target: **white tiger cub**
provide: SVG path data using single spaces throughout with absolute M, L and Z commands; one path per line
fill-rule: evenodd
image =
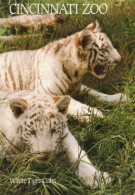
M 46 96 L 39 94 L 35 92 L 27 91 L 18 91 L 10 93 L 0 91 L 0 129 L 1 151 L 1 155 L 6 155 L 8 160 L 11 161 L 13 160 L 13 155 L 23 152 L 27 148 L 28 148 L 37 162 L 44 164 L 51 160 L 51 159 L 56 158 L 59 153 L 65 155 L 66 159 L 71 165 L 79 161 L 79 163 L 77 167 L 76 174 L 85 186 L 89 186 L 92 188 L 98 187 L 98 181 L 104 179 L 102 180 L 106 180 L 106 183 L 110 182 L 110 179 L 107 173 L 102 173 L 93 166 L 88 158 L 86 153 L 82 150 L 74 136 L 70 132 L 67 125 L 67 120 L 65 114 L 67 110 L 70 100 L 70 96 L 58 96 L 51 98 L 47 98 Z
M 0 55 L 0 88 L 3 90 L 32 90 L 53 96 L 60 95 L 70 95 L 73 97 L 77 92 L 86 90 L 90 96 L 94 96 L 100 101 L 105 101 L 109 102 L 118 103 L 122 97 L 124 102 L 126 100 L 126 96 L 120 93 L 113 95 L 107 95 L 88 88 L 88 87 L 81 85 L 81 80 L 85 72 L 91 72 L 95 76 L 99 78 L 103 78 L 107 74 L 108 70 L 112 70 L 121 60 L 121 57 L 117 51 L 113 46 L 110 40 L 105 34 L 100 32 L 99 27 L 98 21 L 94 21 L 81 31 L 65 38 L 53 42 L 40 49 L 32 51 L 31 50 L 25 51 L 15 51 L 4 53 Z M 72 98 L 69 106 L 68 113 L 76 117 L 76 116 L 81 120 L 85 120 L 89 121 L 91 116 L 96 115 L 99 117 L 103 117 L 103 115 L 100 111 L 95 108 L 88 107 L 88 106 L 77 101 Z

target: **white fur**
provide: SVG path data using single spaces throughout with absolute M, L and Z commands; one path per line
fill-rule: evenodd
M 88 157 L 85 151 L 81 149 L 73 135 L 69 132 L 68 136 L 65 138 L 64 143 L 64 147 L 65 147 L 67 151 L 68 157 L 69 162 L 72 164 L 76 162 L 77 167 L 76 172 L 77 175 L 85 186 L 90 186 L 91 188 L 95 188 L 99 186 L 100 185 L 104 184 L 104 179 L 105 181 L 105 183 L 109 183 L 111 180 L 108 174 L 104 172 L 105 173 L 102 173 L 95 168 L 92 164 L 88 158 Z M 99 184 L 98 182 L 100 181 L 101 183 Z
M 83 85 L 81 88 L 81 80 L 84 74 L 89 71 L 95 76 L 99 78 L 103 78 L 106 74 L 109 69 L 113 69 L 116 65 L 117 62 L 120 62 L 121 56 L 113 46 L 111 42 L 107 36 L 99 31 L 99 23 L 96 21 L 87 26 L 85 29 L 66 38 L 50 43 L 44 47 L 40 49 L 33 51 L 16 51 L 4 53 L 0 55 L 0 88 L 4 90 L 32 90 L 52 96 L 59 95 L 69 95 L 74 96 L 77 92 L 87 89 Z M 97 117 L 103 117 L 103 114 L 98 110 L 94 108 L 89 107 L 76 101 L 72 99 L 71 102 L 68 113 L 74 116 L 77 114 L 81 116 L 78 119 L 88 121 L 88 115 L 92 115 L 90 118 L 93 118 L 93 112 Z M 120 93 L 113 95 L 109 95 L 97 92 L 97 91 L 87 88 L 89 95 L 93 95 L 100 101 L 105 101 L 114 103 L 118 103 L 120 101 L 126 101 L 126 96 Z M 95 60 L 93 63 L 94 57 L 94 51 L 98 46 L 98 52 L 103 49 L 104 51 L 103 55 L 106 60 L 100 61 L 100 65 L 106 67 L 103 74 L 97 74 L 95 69 L 99 63 L 99 53 L 95 56 Z M 102 55 L 100 55 L 100 59 L 102 60 Z M 91 53 L 92 51 L 92 56 L 90 59 Z M 64 65 L 65 70 L 62 69 Z M 86 114 L 86 117 L 83 115 Z
M 115 103 L 113 104 L 117 103 L 116 104 L 120 102 L 120 100 L 123 102 L 125 102 L 127 99 L 126 95 L 125 95 L 121 93 L 116 94 L 112 95 L 105 94 L 97 91 L 93 89 L 91 89 L 84 85 L 81 85 L 81 91 L 87 91 L 90 97 L 91 96 L 96 97 L 97 100 L 102 102 Z
M 94 188 L 98 187 L 99 183 L 101 184 L 108 183 L 111 181 L 107 173 L 102 173 L 95 168 L 91 163 L 86 154 L 81 148 L 75 138 L 70 132 L 67 126 L 66 119 L 63 113 L 64 110 L 66 110 L 69 103 L 69 96 L 61 97 L 57 97 L 52 99 L 36 93 L 29 91 L 19 91 L 12 93 L 0 92 L 0 96 L 1 101 L 0 104 L 0 138 L 5 144 L 1 144 L 1 155 L 6 155 L 8 161 L 13 161 L 13 156 L 12 156 L 24 151 L 27 146 L 34 157 L 32 158 L 39 163 L 45 164 L 52 159 L 56 158 L 58 154 L 64 154 L 71 166 L 77 162 L 76 174 L 80 180 L 84 185 L 89 187 Z M 14 112 L 14 109 L 18 108 L 18 107 L 22 109 L 23 113 L 19 114 Z M 34 129 L 35 134 L 31 133 Z M 55 129 L 55 133 L 51 131 Z M 32 116 L 35 114 L 34 118 Z
M 100 111 L 96 108 L 93 107 L 89 107 L 88 105 L 81 103 L 80 102 L 75 100 L 72 97 L 68 108 L 67 114 L 68 113 L 70 115 L 71 115 L 75 118 L 79 119 L 79 121 L 82 121 L 89 122 L 96 116 L 102 118 L 104 117 L 101 111 Z

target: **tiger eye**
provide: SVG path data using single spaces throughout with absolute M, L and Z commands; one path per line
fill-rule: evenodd
M 36 131 L 35 130 L 31 130 L 30 132 L 32 135 L 36 135 Z
M 51 130 L 51 134 L 55 133 L 56 129 L 52 128 Z

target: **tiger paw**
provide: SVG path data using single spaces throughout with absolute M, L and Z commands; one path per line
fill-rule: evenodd
M 121 93 L 117 94 L 120 96 L 120 101 L 122 102 L 126 102 L 128 98 L 127 97 L 125 94 Z
M 102 112 L 96 108 L 92 108 L 91 111 L 92 115 L 94 115 L 94 117 L 103 118 L 104 118 L 104 116 Z
M 109 98 L 109 102 L 116 103 L 116 104 L 120 102 L 126 102 L 127 100 L 127 96 L 126 95 L 122 93 L 117 93 L 119 94 L 110 95 Z
M 102 187 L 106 185 L 111 183 L 111 178 L 108 173 L 104 172 L 103 173 L 99 171 L 96 171 L 94 175 L 87 175 L 87 173 L 84 177 L 83 175 L 83 178 L 80 178 L 81 182 L 87 187 L 90 187 L 91 189 L 95 189 L 99 187 L 101 188 Z
M 80 116 L 79 115 L 79 120 L 82 122 L 87 122 L 88 123 L 95 119 L 96 117 L 100 118 L 104 118 L 104 116 L 102 112 L 96 108 L 88 108 L 90 109 L 86 112 L 85 110 L 82 110 Z
M 102 172 L 98 171 L 95 176 L 95 180 L 97 181 L 98 185 L 97 187 L 101 187 L 100 188 L 106 185 L 111 183 L 111 178 L 108 173 L 104 172 Z

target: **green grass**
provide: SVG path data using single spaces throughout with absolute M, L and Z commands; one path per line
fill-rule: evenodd
M 47 29 L 48 28 L 42 29 L 46 33 L 39 39 L 29 39 L 25 41 L 16 41 L 11 44 L 4 44 L 0 41 L 0 52 L 22 49 L 36 49 L 41 47 L 49 42 L 62 37 L 65 37 L 83 28 L 96 17 L 100 22 L 103 30 L 111 39 L 114 45 L 119 51 L 122 57 L 122 61 L 113 72 L 108 75 L 105 79 L 99 80 L 87 73 L 82 81 L 89 86 L 97 89 L 100 91 L 111 94 L 123 92 L 130 98 L 126 103 L 115 105 L 104 103 L 100 103 L 93 98 L 89 98 L 86 93 L 79 94 L 78 100 L 80 100 L 91 106 L 95 106 L 103 112 L 106 118 L 102 119 L 96 119 L 89 124 L 79 123 L 71 117 L 68 118 L 68 122 L 70 130 L 76 137 L 83 149 L 87 151 L 90 159 L 96 167 L 103 171 L 108 171 L 112 179 L 112 184 L 101 188 L 101 189 L 92 190 L 85 187 L 80 183 L 75 175 L 74 170 L 66 162 L 56 161 L 51 162 L 47 167 L 32 162 L 27 152 L 21 154 L 11 163 L 7 163 L 4 158 L 0 157 L 0 194 L 7 195 L 11 194 L 20 195 L 52 194 L 83 195 L 135 195 L 135 150 L 133 146 L 133 141 L 135 138 L 135 13 L 134 15 L 135 6 L 134 1 L 130 0 L 131 1 L 126 0 L 126 2 L 120 6 L 114 3 L 110 6 L 106 15 L 89 15 L 85 16 L 79 15 L 71 15 L 64 24 L 64 28 L 60 26 Z M 23 184 L 15 184 L 11 183 L 9 178 L 32 178 L 36 179 L 49 178 L 56 179 L 56 183 Z M 5 34 L 9 35 L 14 34 L 21 34 L 36 33 L 41 34 L 41 31 L 35 32 L 27 31 L 27 32 L 22 29 L 15 29 L 11 31 L 0 29 L 0 34 Z M 7 9 L 7 7 L 1 6 L 0 16 L 3 17 L 9 16 Z M 105 1 L 109 3 L 111 1 Z

